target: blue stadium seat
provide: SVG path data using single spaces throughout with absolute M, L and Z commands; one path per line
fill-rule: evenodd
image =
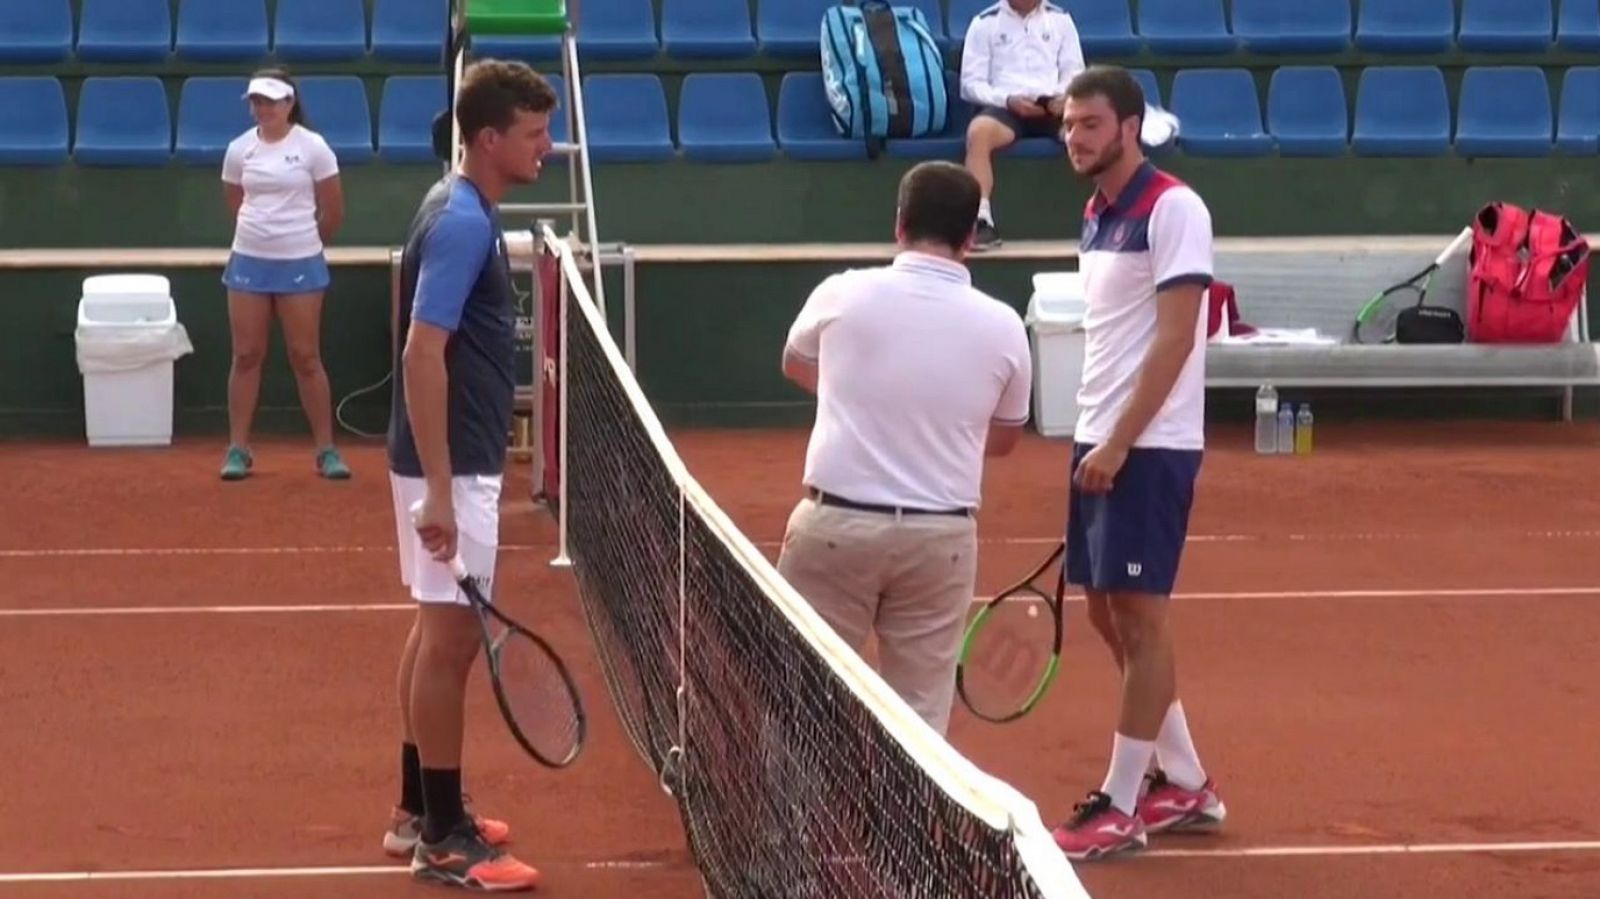
M 672 140 L 665 92 L 659 77 L 653 74 L 604 74 L 587 76 L 582 80 L 590 159 L 601 162 L 639 162 L 662 161 L 673 158 L 676 150 Z
M 378 123 L 378 157 L 387 163 L 438 163 L 432 144 L 433 123 L 436 115 L 447 108 L 446 85 L 444 75 L 394 75 L 385 79 L 381 93 Z
M 45 166 L 63 164 L 69 158 L 69 124 L 65 93 L 60 80 L 53 76 L 20 76 L 16 77 L 0 77 L 0 166 Z
M 76 55 L 84 62 L 112 62 L 149 63 L 165 61 L 171 53 L 173 41 L 173 25 L 170 3 L 166 0 L 83 0 Z
M 964 46 L 965 37 L 971 22 L 978 14 L 994 4 L 997 0 L 949 0 L 947 17 L 947 31 L 954 47 Z
M 938 159 L 960 162 L 965 156 L 966 133 L 976 110 L 972 104 L 954 99 L 959 96 L 959 72 L 947 69 L 947 91 L 952 99 L 948 111 L 946 128 L 940 133 L 923 138 L 909 139 L 891 139 L 886 142 L 885 153 L 892 157 L 923 160 Z
M 91 76 L 83 80 L 78 99 L 74 151 L 76 162 L 88 166 L 164 166 L 172 156 L 173 132 L 167 93 L 162 78 L 155 76 Z
M 371 110 L 363 78 L 353 75 L 303 76 L 298 80 L 305 112 L 311 128 L 321 134 L 335 154 L 341 166 L 362 164 L 371 161 L 375 155 Z
M 1545 52 L 1551 48 L 1554 34 L 1554 19 L 1550 0 L 1463 0 L 1457 44 L 1465 52 Z
M 835 0 L 757 0 L 757 34 L 763 53 L 780 57 L 816 57 L 819 51 L 821 21 L 825 11 L 835 4 Z
M 585 59 L 603 60 L 640 59 L 654 57 L 661 51 L 657 34 L 654 8 L 651 0 L 582 0 L 578 20 L 578 48 Z
M 1138 69 L 1130 69 L 1129 73 L 1138 81 L 1145 96 L 1147 104 L 1159 107 L 1165 107 L 1157 77 L 1152 69 Z
M 1355 42 L 1362 51 L 1385 53 L 1443 53 L 1453 48 L 1456 29 L 1456 16 L 1454 0 L 1361 0 Z
M 179 0 L 175 46 L 177 54 L 182 59 L 207 62 L 257 62 L 268 53 L 269 33 L 267 10 L 265 0 Z
M 528 62 L 538 68 L 559 67 L 562 51 L 560 37 L 542 35 L 528 36 L 488 34 L 472 36 L 471 43 L 473 54 L 477 56 Z
M 1568 155 L 1593 155 L 1600 151 L 1600 66 L 1574 66 L 1567 69 L 1563 77 L 1556 142 L 1558 152 Z
M 344 61 L 358 59 L 366 55 L 368 42 L 365 5 L 362 0 L 277 0 L 274 39 L 275 53 L 285 61 Z
M 249 79 L 244 76 L 192 76 L 184 81 L 180 90 L 176 118 L 176 137 L 174 155 L 178 161 L 187 165 L 217 166 L 223 161 L 228 144 L 251 128 L 254 124 L 245 95 Z
M 1135 34 L 1128 0 L 1073 0 L 1064 6 L 1072 18 L 1079 34 L 1081 47 L 1086 58 L 1093 59 L 1104 56 L 1133 56 L 1141 49 L 1141 39 Z
M 1349 110 L 1343 80 L 1334 66 L 1283 66 L 1275 70 L 1270 80 L 1267 109 L 1267 129 L 1275 140 L 1281 156 L 1326 157 L 1343 155 L 1348 148 L 1350 131 Z
M 448 5 L 438 0 L 374 0 L 372 9 L 371 50 L 376 59 L 388 62 L 440 63 L 443 59 L 448 27 Z
M 1460 87 L 1455 143 L 1457 154 L 1469 157 L 1541 157 L 1549 155 L 1553 144 L 1554 118 L 1548 81 L 1542 68 L 1531 66 L 1479 67 L 1468 67 L 1463 75 Z
M 1557 25 L 1557 46 L 1562 50 L 1572 52 L 1600 52 L 1600 0 L 1559 0 L 1560 9 Z
M 1233 0 L 1232 13 L 1233 30 L 1249 51 L 1265 53 L 1336 53 L 1346 51 L 1351 44 L 1353 24 L 1351 0 Z
M 678 110 L 678 141 L 686 158 L 697 161 L 720 162 L 766 161 L 776 155 L 777 149 L 772 132 L 772 116 L 764 84 L 760 75 L 752 73 L 694 73 L 686 76 L 682 84 Z
M 0 5 L 0 63 L 50 63 L 63 61 L 70 55 L 73 44 L 73 9 L 67 0 L 4 0 Z
M 1434 66 L 1370 66 L 1363 69 L 1358 82 L 1352 143 L 1355 154 L 1362 156 L 1443 156 L 1449 153 L 1452 131 L 1451 107 L 1442 71 Z
M 813 71 L 801 72 L 797 71 L 785 74 L 780 84 L 777 117 L 778 143 L 790 159 L 811 161 L 866 159 L 865 141 L 842 138 L 834 126 L 826 97 L 821 73 Z
M 1244 157 L 1269 155 L 1273 149 L 1273 139 L 1264 130 L 1260 103 L 1254 78 L 1248 70 L 1243 68 L 1209 69 L 1181 69 L 1173 79 L 1171 107 L 1182 123 L 1179 142 L 1186 153 L 1198 156 Z
M 754 55 L 757 48 L 747 0 L 662 0 L 661 29 L 663 48 L 668 56 L 682 58 L 736 58 Z
M 1155 54 L 1203 55 L 1233 52 L 1237 46 L 1236 38 L 1229 30 L 1222 0 L 1140 0 L 1138 7 L 1138 30 L 1147 47 Z

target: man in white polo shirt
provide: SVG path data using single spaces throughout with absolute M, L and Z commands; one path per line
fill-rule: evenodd
M 1000 0 L 979 13 L 968 26 L 963 50 L 960 78 L 961 96 L 978 107 L 967 134 L 966 166 L 976 176 L 982 192 L 976 246 L 981 249 L 999 245 L 1000 240 L 990 202 L 994 187 L 993 155 L 1023 137 L 1059 137 L 1066 85 L 1086 66 L 1074 20 L 1059 5 L 1043 0 Z
M 1217 828 L 1226 810 L 1198 758 L 1176 690 L 1173 644 L 1167 625 L 1168 602 L 1180 562 L 1204 446 L 1205 319 L 1201 301 L 1213 275 L 1212 227 L 1208 208 L 1192 189 L 1148 163 L 1139 144 L 1145 101 L 1137 81 L 1122 68 L 1094 67 L 1075 78 L 1067 90 L 1063 132 L 1071 165 L 1098 187 L 1085 212 L 1079 255 L 1086 289 L 1085 358 L 1072 465 L 1067 533 L 1067 580 L 1085 589 L 1089 617 L 1123 672 L 1121 712 L 1107 778 L 1054 834 L 1060 847 L 1076 861 L 1145 847 L 1148 833 Z
M 847 644 L 858 651 L 875 628 L 883 677 L 934 729 L 944 734 L 949 721 L 960 640 L 974 592 L 977 548 L 975 518 L 985 455 L 1002 456 L 1013 450 L 1028 417 L 1032 371 L 1029 345 L 1021 319 L 1013 309 L 975 289 L 963 261 L 973 242 L 980 191 L 974 176 L 953 163 L 929 162 L 914 167 L 901 181 L 896 231 L 900 251 L 889 267 L 846 271 L 818 285 L 790 330 L 782 363 L 786 376 L 818 396 L 818 408 L 804 466 L 805 495 L 790 517 L 777 567 Z

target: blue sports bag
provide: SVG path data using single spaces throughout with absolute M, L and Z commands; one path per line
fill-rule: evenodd
M 821 60 L 823 77 L 834 124 L 843 137 L 866 139 L 870 156 L 877 156 L 886 139 L 923 137 L 943 131 L 949 115 L 949 97 L 942 53 L 919 8 L 893 7 L 884 0 L 849 0 L 826 11 L 821 22 Z

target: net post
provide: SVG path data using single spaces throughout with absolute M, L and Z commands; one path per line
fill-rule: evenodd
M 570 286 L 564 264 L 559 278 L 560 292 L 557 320 L 558 335 L 557 384 L 558 402 L 557 425 L 557 470 L 558 552 L 549 564 L 555 568 L 571 568 L 572 564 L 568 549 L 568 516 L 571 499 L 567 484 L 568 470 L 569 417 L 568 336 L 570 316 Z M 570 252 L 569 247 L 561 246 L 557 249 L 558 255 Z

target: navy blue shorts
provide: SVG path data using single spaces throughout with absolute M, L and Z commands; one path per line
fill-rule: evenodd
M 1139 593 L 1162 596 L 1171 595 L 1185 545 L 1196 480 L 1203 456 L 1203 451 L 1133 448 L 1108 494 L 1082 494 L 1075 483 L 1070 486 L 1066 546 L 1067 582 L 1097 592 Z M 1093 446 L 1074 444 L 1072 474 Z

